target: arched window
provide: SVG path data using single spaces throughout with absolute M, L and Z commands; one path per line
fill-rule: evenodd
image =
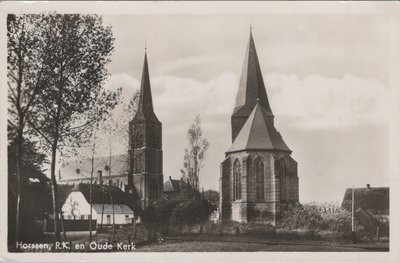
M 241 165 L 239 160 L 238 159 L 234 162 L 233 173 L 233 200 L 237 200 L 241 199 Z
M 138 137 L 138 148 L 142 148 L 143 146 L 143 138 L 142 134 L 139 134 Z
M 256 200 L 264 200 L 264 173 L 265 175 L 264 168 L 264 163 L 262 159 L 261 158 L 257 158 L 255 162 L 255 169 L 256 187 Z
M 280 200 L 282 201 L 286 201 L 286 186 L 287 182 L 286 167 L 285 162 L 283 158 L 282 157 L 279 161 L 279 167 L 278 167 L 280 179 Z

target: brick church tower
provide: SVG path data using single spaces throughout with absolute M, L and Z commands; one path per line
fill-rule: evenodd
M 150 81 L 147 58 L 147 54 L 145 53 L 138 108 L 136 113 L 129 125 L 129 151 L 128 149 L 129 161 L 128 190 L 135 188 L 134 190 L 139 198 L 141 206 L 145 207 L 153 202 L 162 198 L 163 186 L 163 171 L 162 132 L 162 125 L 154 113 L 151 91 Z
M 241 222 L 254 221 L 268 222 L 275 224 L 279 219 L 280 213 L 289 202 L 299 201 L 298 186 L 297 163 L 291 156 L 292 151 L 288 147 L 274 125 L 274 116 L 270 107 L 257 55 L 252 33 L 250 31 L 250 37 L 246 53 L 235 105 L 231 119 L 232 144 L 226 153 L 226 158 L 221 164 L 220 187 L 220 217 L 222 221 L 237 221 Z

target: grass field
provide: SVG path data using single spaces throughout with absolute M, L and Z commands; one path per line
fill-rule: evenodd
M 233 239 L 229 241 L 225 240 L 211 240 L 213 241 L 201 240 L 176 239 L 172 240 L 165 240 L 164 242 L 154 243 L 137 247 L 137 252 L 215 252 L 266 251 L 337 251 L 389 251 L 389 243 L 361 244 L 353 244 L 329 242 L 311 241 L 296 241 L 288 242 L 247 240 L 241 239 Z

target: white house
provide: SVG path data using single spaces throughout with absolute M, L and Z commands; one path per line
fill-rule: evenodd
M 130 200 L 129 195 L 124 192 L 116 186 L 112 186 L 92 185 L 92 219 L 96 220 L 98 224 L 108 225 L 113 224 L 113 218 L 115 218 L 115 224 L 118 225 L 132 224 L 133 212 L 129 205 Z M 71 191 L 62 207 L 63 216 L 65 220 L 88 220 L 90 217 L 90 185 L 86 184 L 77 184 Z M 111 196 L 115 206 L 113 207 L 111 200 Z

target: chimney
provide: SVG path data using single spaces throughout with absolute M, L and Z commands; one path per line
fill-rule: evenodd
M 97 171 L 98 177 L 98 179 L 101 186 L 102 184 L 102 171 L 100 170 Z
M 370 184 L 366 184 L 367 188 L 370 189 Z

